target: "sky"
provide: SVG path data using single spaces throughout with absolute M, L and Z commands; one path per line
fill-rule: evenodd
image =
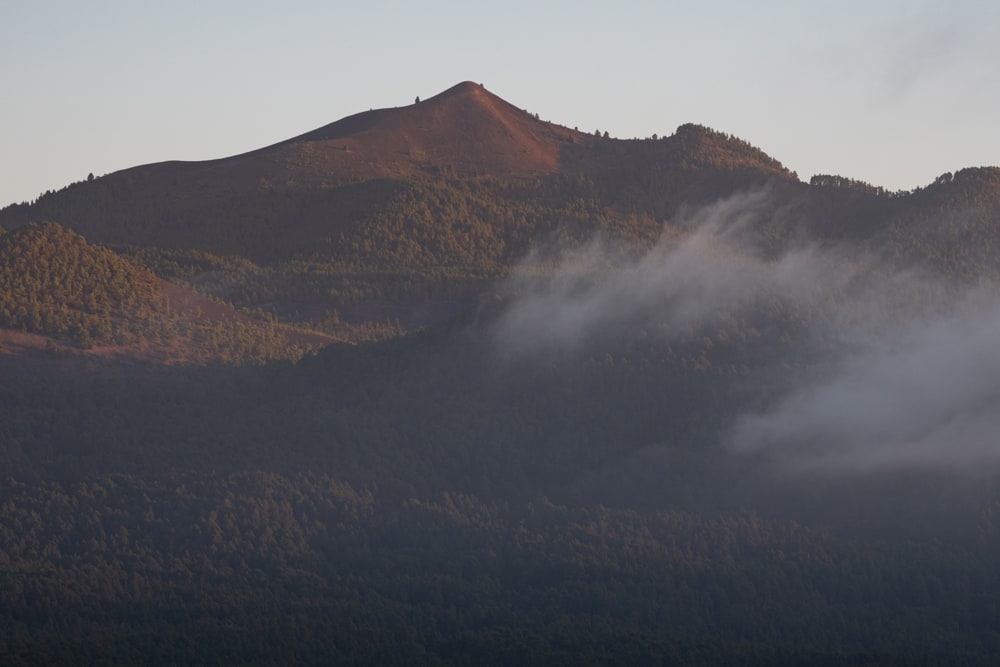
M 992 0 L 939 2 L 881 0 L 816 3 L 782 1 L 738 2 L 556 2 L 512 0 L 489 4 L 450 1 L 408 2 L 227 2 L 207 0 L 160 3 L 109 0 L 71 1 L 0 0 L 0 205 L 32 200 L 44 191 L 133 166 L 166 160 L 203 160 L 245 152 L 294 136 L 365 109 L 406 105 L 471 79 L 517 106 L 559 124 L 626 138 L 671 134 L 680 124 L 694 122 L 736 135 L 763 149 L 805 180 L 817 173 L 840 174 L 896 190 L 928 185 L 937 175 L 966 167 L 1000 165 L 1000 4 Z

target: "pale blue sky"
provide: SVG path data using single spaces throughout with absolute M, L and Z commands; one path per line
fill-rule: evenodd
M 1000 163 L 1000 3 L 992 1 L 926 2 L 883 1 L 823 3 L 778 1 L 677 3 L 671 2 L 555 2 L 512 0 L 485 6 L 467 2 L 189 2 L 0 0 L 0 207 L 84 178 L 159 160 L 216 158 L 261 147 L 369 108 L 410 104 L 415 96 L 428 97 L 462 80 L 476 80 L 510 102 L 555 122 L 625 138 L 671 133 L 683 122 L 696 122 L 745 138 L 806 179 L 816 173 L 838 173 L 895 189 L 925 185 L 947 170 Z

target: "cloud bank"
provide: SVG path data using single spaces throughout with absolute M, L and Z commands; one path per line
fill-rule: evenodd
M 599 240 L 554 262 L 539 253 L 530 255 L 515 272 L 507 289 L 516 296 L 495 326 L 495 338 L 500 346 L 516 353 L 578 348 L 605 331 L 638 324 L 652 316 L 678 330 L 698 328 L 713 320 L 719 312 L 747 307 L 764 294 L 781 295 L 786 298 L 817 299 L 851 275 L 838 272 L 812 248 L 805 246 L 769 260 L 754 235 L 755 226 L 790 214 L 764 189 L 731 197 L 689 214 L 681 223 L 688 231 L 679 238 L 665 237 L 652 250 L 637 260 L 627 260 L 625 253 Z
M 1000 303 L 987 288 L 961 289 L 932 274 L 883 265 L 856 247 L 799 242 L 779 252 L 763 241 L 760 230 L 793 224 L 795 212 L 763 189 L 731 197 L 687 215 L 680 223 L 687 232 L 664 238 L 646 255 L 634 260 L 598 241 L 554 261 L 537 254 L 528 258 L 508 284 L 513 298 L 494 327 L 495 343 L 505 354 L 527 356 L 578 353 L 611 334 L 656 321 L 658 336 L 689 336 L 717 323 L 723 314 L 748 313 L 776 300 L 814 314 L 809 335 L 839 342 L 814 355 L 808 381 L 787 376 L 777 395 L 769 397 L 766 408 L 742 412 L 724 433 L 724 444 L 735 452 L 759 455 L 791 470 L 872 471 L 917 468 L 969 472 L 1000 468 L 1000 357 L 994 351 L 1000 341 Z
M 792 387 L 769 409 L 740 417 L 729 434 L 728 443 L 738 451 L 762 452 L 785 466 L 796 469 L 822 469 L 846 472 L 908 468 L 930 468 L 970 472 L 1000 464 L 1000 357 L 995 353 L 1000 337 L 1000 312 L 995 301 L 981 294 L 968 296 L 948 314 L 931 320 L 901 323 L 897 333 L 862 353 L 839 358 L 834 371 L 805 386 Z

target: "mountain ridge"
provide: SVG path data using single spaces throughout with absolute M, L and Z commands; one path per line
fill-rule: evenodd
M 626 211 L 647 203 L 627 201 L 651 194 L 657 202 L 650 213 L 659 219 L 671 214 L 685 197 L 708 197 L 775 178 L 792 181 L 794 177 L 780 163 L 747 143 L 700 126 L 683 125 L 674 136 L 653 140 L 617 140 L 584 133 L 541 120 L 472 82 L 463 82 L 427 100 L 402 107 L 362 112 L 270 146 L 227 157 L 201 162 L 163 162 L 137 166 L 51 192 L 29 205 L 13 205 L 0 210 L 0 226 L 15 227 L 31 221 L 49 220 L 65 224 L 95 243 L 197 249 L 223 255 L 249 256 L 267 262 L 307 252 L 311 246 L 336 244 L 341 234 L 350 234 L 393 199 L 393 193 L 422 182 L 466 189 L 468 183 L 496 182 L 491 198 L 510 198 L 510 189 L 545 190 L 543 205 L 565 196 L 594 199 L 608 211 Z M 509 217 L 489 223 L 495 234 L 505 238 L 511 234 Z
M 198 184 L 207 175 L 223 175 L 236 178 L 255 177 L 253 185 L 265 183 L 271 187 L 329 186 L 337 180 L 425 176 L 436 177 L 446 174 L 463 177 L 535 177 L 554 174 L 599 173 L 619 168 L 622 147 L 644 142 L 632 140 L 609 139 L 541 120 L 487 90 L 483 85 L 465 81 L 419 103 L 359 112 L 282 141 L 224 157 L 198 161 L 172 160 L 132 166 L 77 185 L 92 185 L 106 179 L 139 181 L 151 178 L 175 179 L 186 175 Z M 769 156 L 762 164 L 751 162 L 746 165 L 779 174 L 788 172 Z M 618 150 L 605 150 L 595 157 L 593 147 L 618 145 Z M 718 132 L 717 139 L 728 136 Z
M 686 212 L 765 185 L 791 215 L 760 223 L 774 253 L 796 238 L 863 240 L 877 253 L 887 246 L 902 257 L 929 259 L 950 272 L 970 276 L 992 269 L 996 253 L 983 239 L 994 231 L 1000 193 L 991 170 L 967 170 L 945 175 L 918 193 L 892 193 L 845 177 L 821 176 L 806 184 L 766 152 L 732 135 L 692 123 L 681 125 L 671 136 L 624 140 L 575 130 L 545 121 L 467 80 L 429 98 L 409 105 L 360 112 L 275 144 L 216 160 L 145 164 L 68 186 L 31 204 L 0 208 L 0 226 L 16 228 L 32 221 L 52 220 L 83 235 L 88 241 L 114 248 L 168 280 L 248 310 L 262 309 L 283 321 L 331 335 L 366 340 L 435 324 L 476 302 L 481 292 L 511 271 L 541 238 L 572 247 L 598 236 L 626 244 L 635 254 L 649 249 L 664 234 L 686 234 Z M 954 212 L 972 207 L 981 213 L 950 216 L 937 242 L 947 252 L 937 253 L 918 238 L 934 211 Z M 974 253 L 961 251 L 974 238 Z

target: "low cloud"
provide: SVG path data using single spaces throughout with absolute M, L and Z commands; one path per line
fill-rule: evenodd
M 727 440 L 736 451 L 763 453 L 787 468 L 809 470 L 863 471 L 906 468 L 931 468 L 970 472 L 1000 464 L 1000 358 L 995 351 L 1000 338 L 1000 307 L 983 292 L 967 296 L 948 313 L 931 320 L 900 323 L 894 335 L 872 345 L 871 349 L 839 359 L 832 372 L 803 386 L 793 386 L 770 408 L 738 419 Z
M 779 253 L 762 241 L 761 230 L 794 227 L 795 211 L 763 189 L 728 198 L 682 217 L 678 225 L 684 232 L 667 236 L 638 260 L 599 242 L 555 260 L 536 253 L 519 268 L 507 287 L 513 296 L 493 329 L 496 347 L 508 356 L 571 354 L 615 334 L 656 321 L 659 335 L 688 334 L 717 322 L 722 313 L 746 312 L 777 299 L 817 315 L 805 335 L 837 340 L 837 345 L 816 346 L 809 373 L 786 376 L 764 408 L 741 413 L 724 435 L 724 444 L 733 452 L 759 455 L 786 469 L 847 472 L 923 468 L 969 472 L 1000 466 L 1000 356 L 994 352 L 1000 340 L 1000 305 L 987 288 L 961 289 L 931 274 L 881 264 L 857 248 L 805 242 L 791 244 Z
M 765 292 L 791 298 L 817 298 L 847 276 L 838 272 L 812 248 L 804 246 L 777 259 L 768 259 L 766 249 L 756 246 L 755 226 L 790 214 L 765 188 L 729 198 L 686 215 L 678 226 L 688 231 L 664 237 L 652 250 L 637 260 L 629 260 L 623 251 L 597 239 L 585 248 L 553 260 L 539 252 L 531 255 L 515 272 L 506 289 L 515 296 L 495 326 L 495 339 L 501 348 L 516 354 L 577 349 L 599 335 L 654 318 L 677 330 L 697 328 L 713 320 L 721 312 L 747 307 Z

